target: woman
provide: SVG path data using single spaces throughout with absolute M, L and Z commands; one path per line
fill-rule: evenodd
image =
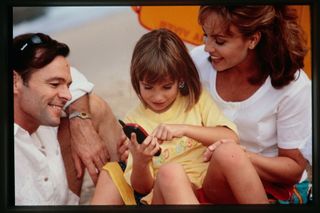
M 276 202 L 294 203 L 298 202 L 303 203 L 307 201 L 308 184 L 305 171 L 307 163 L 306 159 L 311 153 L 303 153 L 304 148 L 311 145 L 311 85 L 310 81 L 302 69 L 304 57 L 307 51 L 302 31 L 297 22 L 297 16 L 294 10 L 284 6 L 269 6 L 258 5 L 254 6 L 204 6 L 200 8 L 199 17 L 199 22 L 203 28 L 205 45 L 195 48 L 191 53 L 200 74 L 202 83 L 208 89 L 218 105 L 224 112 L 226 116 L 234 122 L 238 128 L 241 145 L 245 147 L 248 160 L 235 158 L 244 150 L 237 149 L 235 144 L 227 143 L 216 146 L 209 147 L 205 154 L 206 159 L 215 162 L 210 164 L 213 168 L 208 170 L 212 173 L 206 176 L 211 179 L 208 186 L 204 186 L 204 194 L 209 201 L 215 203 L 251 203 L 252 199 L 250 181 L 251 177 L 244 172 L 247 168 L 253 165 L 255 170 L 263 184 L 264 190 L 268 197 Z M 301 194 L 295 197 L 295 192 Z M 296 197 L 302 197 L 298 201 Z M 205 189 L 215 189 L 210 191 Z

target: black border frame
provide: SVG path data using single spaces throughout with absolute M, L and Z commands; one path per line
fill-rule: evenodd
M 319 84 L 320 81 L 319 76 L 320 72 L 319 68 L 320 32 L 319 5 L 318 0 L 201 0 L 197 1 L 193 0 L 170 0 L 172 1 L 150 0 L 146 1 L 140 0 L 136 0 L 132 1 L 128 0 L 61 0 L 2 0 L 0 10 L 0 37 L 3 42 L 0 49 L 0 82 L 0 96 L 3 100 L 0 106 L 0 171 L 2 171 L 0 186 L 1 190 L 0 209 L 3 212 L 51 212 L 55 211 L 64 212 L 125 212 L 129 211 L 140 212 L 152 211 L 159 212 L 216 212 L 239 212 L 268 212 L 272 211 L 279 212 L 285 211 L 296 212 L 316 212 L 319 207 L 319 169 L 320 165 L 319 152 L 319 134 L 320 130 L 319 123 L 319 101 L 320 97 Z M 143 5 L 180 5 L 185 5 L 208 4 L 305 4 L 310 5 L 311 11 L 311 45 L 312 57 L 311 61 L 312 73 L 312 111 L 313 119 L 312 123 L 313 139 L 313 165 L 312 169 L 313 175 L 313 203 L 305 205 L 225 205 L 203 206 L 149 206 L 145 207 L 125 206 L 120 207 L 116 206 L 44 206 L 20 207 L 14 206 L 14 174 L 13 170 L 14 166 L 13 156 L 13 114 L 12 77 L 9 73 L 10 58 L 8 58 L 12 35 L 12 7 L 17 6 L 114 6 Z

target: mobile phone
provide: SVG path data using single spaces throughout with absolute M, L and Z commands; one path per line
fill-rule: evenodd
M 143 142 L 148 135 L 148 133 L 139 125 L 135 123 L 125 123 L 121 120 L 119 120 L 119 122 L 121 125 L 126 136 L 130 139 L 131 137 L 131 133 L 135 133 L 136 135 L 137 141 L 139 144 L 143 143 Z M 159 149 L 159 151 L 153 156 L 159 156 L 161 153 L 161 149 Z

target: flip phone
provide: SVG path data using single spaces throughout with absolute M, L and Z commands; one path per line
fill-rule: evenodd
M 135 133 L 136 135 L 137 141 L 140 145 L 143 142 L 148 135 L 148 134 L 142 127 L 137 124 L 133 123 L 125 123 L 121 120 L 119 120 L 119 122 L 121 125 L 126 136 L 130 139 L 131 137 L 131 133 Z M 159 156 L 161 153 L 161 149 L 159 149 L 159 151 L 153 156 Z

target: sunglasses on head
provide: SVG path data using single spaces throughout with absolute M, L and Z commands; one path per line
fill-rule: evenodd
M 32 37 L 26 41 L 20 49 L 20 51 L 22 51 L 29 46 L 31 46 L 41 44 L 45 42 L 36 34 L 34 35 L 32 35 Z

